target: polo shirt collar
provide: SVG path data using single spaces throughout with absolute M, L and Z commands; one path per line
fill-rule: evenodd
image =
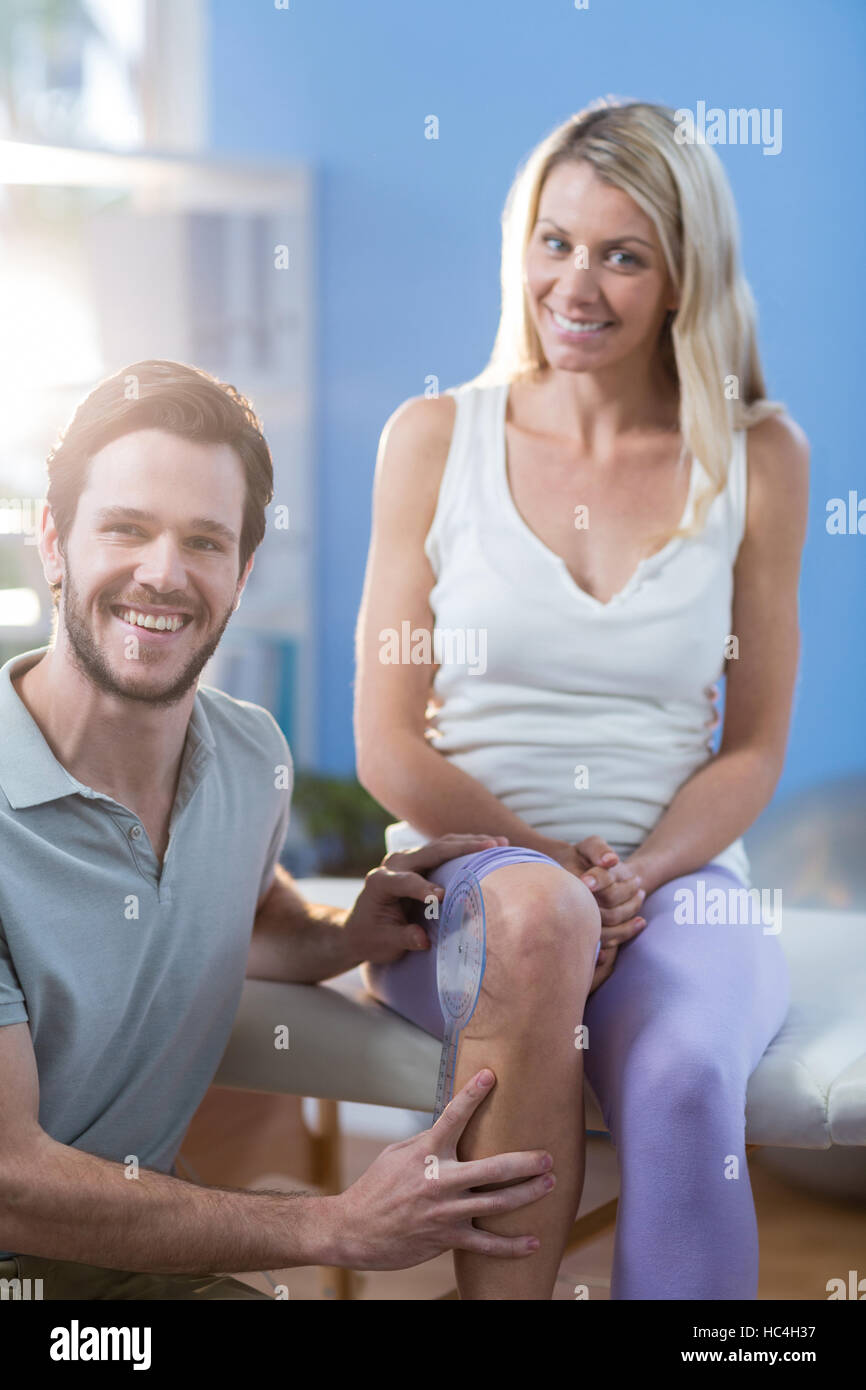
M 12 671 L 35 664 L 50 648 L 42 647 L 13 657 L 0 668 L 0 728 L 3 732 L 0 741 L 0 787 L 13 809 L 18 810 L 77 794 L 102 796 L 73 777 L 56 758 L 38 726 L 12 684 Z M 190 718 L 182 760 L 176 803 L 188 801 L 215 752 L 215 740 L 200 697 L 197 691 Z

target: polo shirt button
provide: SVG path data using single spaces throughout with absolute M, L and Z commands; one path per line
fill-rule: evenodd
M 129 833 L 130 837 L 134 839 L 138 839 L 142 833 L 142 829 L 140 825 L 136 824 L 131 829 Z

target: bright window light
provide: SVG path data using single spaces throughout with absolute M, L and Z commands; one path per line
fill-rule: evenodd
M 0 627 L 32 627 L 39 622 L 41 611 L 40 598 L 36 591 L 30 588 L 19 588 L 17 589 L 0 589 Z

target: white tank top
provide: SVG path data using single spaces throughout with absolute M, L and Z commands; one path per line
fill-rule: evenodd
M 640 564 L 626 584 L 606 605 L 578 587 L 564 562 L 527 525 L 514 504 L 506 473 L 506 385 L 452 387 L 457 412 L 435 514 L 424 545 L 436 579 L 429 601 L 434 617 L 434 660 L 441 660 L 433 682 L 431 744 L 537 831 L 572 844 L 597 833 L 624 856 L 644 841 L 684 782 L 709 758 L 707 721 L 713 709 L 704 690 L 723 673 L 725 640 L 731 633 L 733 567 L 746 524 L 746 430 L 736 431 L 725 490 L 715 498 L 700 536 L 674 539 Z M 740 838 L 711 861 L 731 868 L 750 887 L 750 865 Z M 430 838 L 403 820 L 385 831 L 388 851 L 423 843 Z M 694 459 L 682 525 L 690 520 L 706 470 Z

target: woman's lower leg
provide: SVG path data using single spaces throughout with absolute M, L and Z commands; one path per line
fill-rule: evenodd
M 502 1152 L 543 1148 L 553 1155 L 556 1184 L 550 1193 L 530 1206 L 476 1223 L 496 1233 L 537 1235 L 541 1247 L 532 1255 L 516 1262 L 457 1250 L 453 1259 L 461 1299 L 550 1299 L 583 1187 L 585 1158 L 583 1056 L 578 1032 L 593 971 L 599 926 L 598 910 L 591 893 L 577 880 L 563 884 L 555 867 L 537 864 L 504 868 L 483 879 L 488 936 L 487 965 L 478 1004 L 459 1044 L 455 1090 L 485 1065 L 497 1075 L 496 1085 L 465 1130 L 458 1154 L 462 1160 Z

